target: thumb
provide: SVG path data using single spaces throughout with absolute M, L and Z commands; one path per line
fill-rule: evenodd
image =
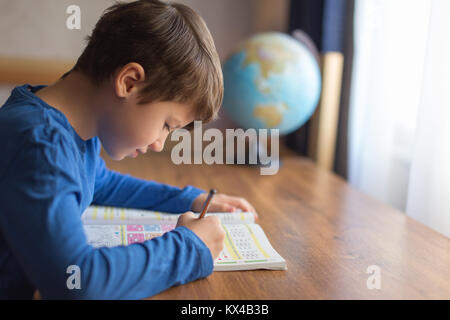
M 181 226 L 179 225 L 184 225 L 195 219 L 195 217 L 192 211 L 189 211 L 184 213 L 179 216 L 177 222 L 176 227 Z
M 195 217 L 194 213 L 192 211 L 188 211 L 184 213 L 183 216 L 188 217 Z

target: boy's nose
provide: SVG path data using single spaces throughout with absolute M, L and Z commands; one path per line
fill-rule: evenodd
M 155 142 L 150 145 L 149 146 L 150 149 L 156 152 L 160 152 L 163 150 L 164 146 L 164 144 L 168 136 L 168 134 L 164 134 L 166 135 L 159 136 L 161 137 L 155 141 Z
M 158 140 L 157 141 L 150 145 L 149 146 L 150 149 L 155 152 L 161 152 L 163 149 L 164 145 L 164 141 L 162 142 Z

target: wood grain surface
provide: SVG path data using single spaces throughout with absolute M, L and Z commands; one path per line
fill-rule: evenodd
M 313 162 L 285 150 L 281 154 L 282 164 L 277 175 L 262 177 L 258 168 L 238 165 L 174 165 L 170 159 L 170 152 L 155 153 L 151 152 L 138 158 L 113 161 L 103 154 L 109 168 L 141 178 L 154 180 L 182 187 L 188 184 L 207 190 L 214 187 L 218 192 L 244 197 L 254 205 L 260 216 L 259 222 L 273 246 L 287 261 L 288 271 L 263 271 L 215 272 L 207 278 L 172 288 L 151 298 L 154 299 L 450 299 L 450 240 L 400 212 L 385 205 L 356 190 L 339 177 L 316 166 Z M 379 266 L 381 273 L 381 288 L 369 290 L 366 283 L 369 276 L 366 272 L 370 265 Z
M 27 83 L 35 85 L 40 84 L 50 84 L 58 80 L 63 74 L 71 69 L 74 65 L 76 61 L 51 59 L 23 58 L 4 56 L 0 55 L 0 83 L 3 84 L 14 85 Z

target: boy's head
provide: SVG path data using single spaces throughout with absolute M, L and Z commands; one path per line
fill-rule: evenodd
M 105 102 L 110 106 L 100 129 L 99 136 L 106 151 L 112 158 L 119 159 L 132 154 L 137 150 L 146 151 L 148 146 L 155 151 L 161 151 L 169 131 L 164 127 L 168 124 L 172 129 L 177 126 L 191 128 L 195 119 L 207 122 L 217 119 L 223 96 L 223 81 L 220 61 L 211 35 L 203 19 L 193 10 L 182 4 L 161 2 L 157 0 L 141 0 L 130 3 L 118 3 L 107 9 L 96 25 L 84 51 L 78 60 L 73 70 L 87 76 L 95 86 L 103 91 L 108 87 L 111 94 Z

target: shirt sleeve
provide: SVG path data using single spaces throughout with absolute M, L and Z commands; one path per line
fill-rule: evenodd
M 197 196 L 207 191 L 188 185 L 181 189 L 170 185 L 137 178 L 116 172 L 107 168 L 103 159 L 98 155 L 96 170 L 96 174 L 93 204 L 98 205 L 121 207 L 153 210 L 171 213 L 183 213 L 187 211 L 191 211 L 193 202 Z
M 55 133 L 49 133 L 49 141 L 34 141 L 24 145 L 6 173 L 0 180 L 0 231 L 13 255 L 31 282 L 40 291 L 42 298 L 61 299 L 69 298 L 82 299 L 132 299 L 148 297 L 175 285 L 186 283 L 209 275 L 213 268 L 213 261 L 209 249 L 192 231 L 185 227 L 179 227 L 158 238 L 126 246 L 95 248 L 88 244 L 80 217 L 82 209 L 80 205 L 81 191 L 76 171 L 72 165 L 76 160 L 72 150 L 67 147 L 68 143 Z M 80 273 L 80 289 L 68 287 L 69 278 L 72 274 L 70 266 L 78 266 Z

